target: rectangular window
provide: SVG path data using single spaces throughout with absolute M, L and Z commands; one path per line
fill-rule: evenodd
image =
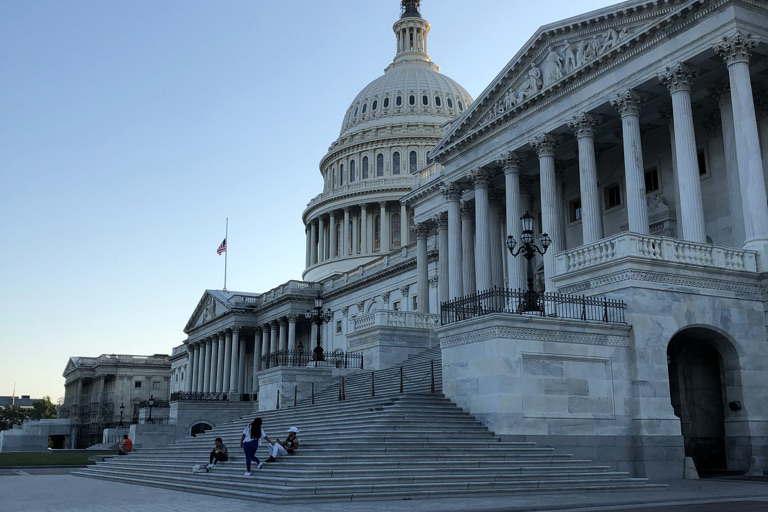
M 342 324 L 341 320 L 337 320 L 335 325 L 336 329 L 336 334 L 341 334 L 342 332 Z
M 400 309 L 400 301 L 396 301 L 394 302 L 393 303 L 393 310 L 395 311 L 399 311 Z
M 142 387 L 142 382 L 140 381 L 135 381 L 134 384 L 134 389 L 141 389 Z
M 621 197 L 621 190 L 620 185 L 617 183 L 612 185 L 606 186 L 604 190 L 605 208 L 607 210 L 621 206 L 622 202 Z
M 569 222 L 576 222 L 582 219 L 581 212 L 581 203 L 580 198 L 576 198 L 569 202 Z
M 704 149 L 699 149 L 697 152 L 697 157 L 699 172 L 699 176 L 702 178 L 709 176 L 709 171 L 707 166 L 707 162 L 706 153 Z
M 418 309 L 418 297 L 419 296 L 415 295 L 413 296 L 412 297 L 412 311 L 417 311 Z
M 645 190 L 647 194 L 658 191 L 660 188 L 657 167 L 654 166 L 646 170 L 644 174 L 645 180 Z
M 152 389 L 155 390 L 160 390 L 161 388 L 161 383 L 159 382 L 153 382 L 152 385 Z

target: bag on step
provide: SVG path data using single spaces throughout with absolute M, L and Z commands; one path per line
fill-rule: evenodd
M 205 467 L 202 465 L 199 464 L 192 466 L 192 472 L 195 473 L 203 473 L 207 472 Z

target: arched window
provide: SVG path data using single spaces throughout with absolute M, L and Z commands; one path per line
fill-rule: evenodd
M 336 247 L 332 249 L 332 257 L 341 256 L 342 254 L 341 249 L 343 241 L 342 238 L 342 222 L 337 222 L 335 227 L 336 231 Z
M 409 98 L 409 105 L 414 106 L 416 102 L 415 97 L 415 95 L 410 95 Z
M 344 163 L 340 164 L 339 173 L 339 186 L 343 186 L 344 184 Z
M 435 101 L 435 105 L 439 107 L 441 106 L 441 98 L 439 96 L 435 96 L 434 101 Z
M 356 164 L 355 160 L 351 160 L 350 163 L 350 183 L 351 183 L 355 182 L 356 178 Z
M 463 110 L 463 106 L 461 101 L 459 101 L 457 102 L 459 111 L 462 111 Z
M 423 95 L 422 98 L 422 104 L 426 106 L 427 105 L 429 104 L 429 99 L 427 95 Z
M 354 111 L 353 118 L 356 118 L 358 113 L 358 108 L 356 107 Z
M 417 155 L 416 151 L 411 151 L 409 155 L 409 172 L 414 174 L 417 170 Z
M 380 215 L 375 215 L 374 220 L 374 229 L 373 250 L 377 252 L 380 248 L 381 221 Z
M 332 171 L 332 188 L 335 188 L 336 186 L 336 173 L 335 169 L 333 170 Z
M 377 155 L 376 168 L 376 175 L 379 176 L 383 176 L 384 174 L 384 156 L 381 152 Z
M 447 98 L 447 105 L 449 108 L 453 108 L 453 103 L 451 98 Z
M 392 170 L 392 174 L 400 174 L 400 153 L 398 152 L 394 152 L 393 155 Z
M 372 111 L 378 110 L 377 109 L 378 104 L 377 100 L 374 100 L 372 103 Z
M 385 97 L 383 101 L 383 108 L 388 108 L 389 106 L 389 97 Z
M 402 104 L 402 97 L 398 95 L 396 98 L 396 106 L 401 106 Z
M 362 108 L 362 112 L 363 114 L 366 113 L 367 109 L 367 103 L 364 103 L 363 107 Z
M 367 179 L 369 176 L 369 160 L 367 156 L 366 155 L 363 159 L 362 164 L 362 179 Z
M 394 213 L 391 217 L 391 232 L 390 239 L 392 242 L 392 247 L 396 248 L 401 246 L 401 221 L 399 213 Z

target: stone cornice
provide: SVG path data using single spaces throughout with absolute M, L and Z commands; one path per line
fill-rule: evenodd
M 553 342 L 586 345 L 597 345 L 621 347 L 628 347 L 630 343 L 629 333 L 624 336 L 585 332 L 570 332 L 553 329 L 521 328 L 495 326 L 453 335 L 440 337 L 440 345 L 442 349 L 496 339 L 521 340 L 529 340 L 543 342 Z

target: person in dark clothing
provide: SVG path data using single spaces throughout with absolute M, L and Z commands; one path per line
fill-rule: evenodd
M 226 446 L 221 438 L 215 438 L 215 445 L 211 453 L 210 452 L 209 463 L 206 469 L 211 469 L 215 467 L 218 462 L 223 462 L 228 460 L 228 450 Z

